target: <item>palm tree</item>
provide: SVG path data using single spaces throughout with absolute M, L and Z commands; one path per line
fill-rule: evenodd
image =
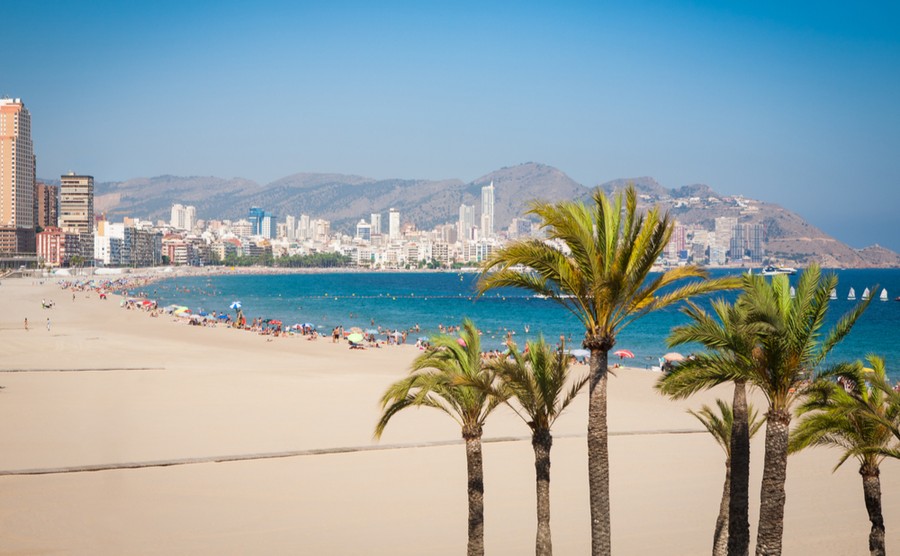
M 731 440 L 734 418 L 734 413 L 731 405 L 721 399 L 717 399 L 718 413 L 705 404 L 698 412 L 689 409 L 689 413 L 699 420 L 713 437 L 724 451 L 726 456 L 726 474 L 719 514 L 715 525 L 713 548 L 712 552 L 713 556 L 723 556 L 728 554 L 729 521 L 732 465 Z M 749 438 L 753 437 L 764 422 L 757 419 L 757 412 L 749 405 Z
M 862 369 L 862 363 L 858 362 L 847 370 L 840 366 L 838 374 L 852 380 L 854 390 L 850 391 L 830 380 L 820 380 L 810 388 L 809 397 L 798 407 L 798 413 L 804 416 L 790 436 L 789 451 L 794 452 L 813 446 L 836 446 L 844 450 L 834 470 L 838 468 L 851 457 L 857 458 L 862 479 L 865 503 L 871 524 L 869 539 L 869 551 L 874 556 L 883 556 L 885 552 L 885 528 L 882 513 L 880 477 L 880 465 L 893 438 L 892 429 L 883 422 L 896 422 L 900 416 L 900 404 L 891 404 L 889 396 L 881 390 L 866 384 L 869 377 L 885 381 L 885 367 L 883 358 L 872 355 L 867 358 L 872 369 Z
M 871 416 L 880 422 L 892 432 L 896 440 L 900 441 L 900 410 L 896 410 L 892 408 L 900 407 L 900 383 L 896 386 L 892 386 L 886 376 L 878 373 L 869 373 L 865 375 L 865 380 L 873 389 L 877 389 L 885 398 L 885 403 L 893 409 L 886 411 L 884 415 L 876 412 L 870 412 Z M 900 442 L 891 446 L 887 446 L 879 450 L 881 454 L 891 458 L 900 459 Z M 852 391 L 850 395 L 855 395 Z
M 466 449 L 468 485 L 468 555 L 484 555 L 483 483 L 482 432 L 486 417 L 504 400 L 500 397 L 489 395 L 490 386 L 494 381 L 493 373 L 482 366 L 479 332 L 468 318 L 464 322 L 458 338 L 448 335 L 438 336 L 432 339 L 432 347 L 415 359 L 409 376 L 392 384 L 381 398 L 383 413 L 375 429 L 375 437 L 380 438 L 387 424 L 396 413 L 408 407 L 431 407 L 442 411 L 455 420 L 460 426 Z
M 732 425 L 729 435 L 730 474 L 727 543 L 727 553 L 732 556 L 746 556 L 749 551 L 750 534 L 749 515 L 750 437 L 750 425 L 746 383 L 752 367 L 759 364 L 759 358 L 754 356 L 757 339 L 762 327 L 749 321 L 742 303 L 728 303 L 723 300 L 713 300 L 711 315 L 691 302 L 681 311 L 690 319 L 689 323 L 674 328 L 668 340 L 670 346 L 699 342 L 709 351 L 699 353 L 678 365 L 657 383 L 657 388 L 663 393 L 675 399 L 683 399 L 699 391 L 730 381 L 734 382 L 734 393 L 731 407 Z
M 793 404 L 803 392 L 808 381 L 814 379 L 819 366 L 835 345 L 846 336 L 873 298 L 860 303 L 840 319 L 821 339 L 830 293 L 838 284 L 834 274 L 823 276 L 817 265 L 811 265 L 798 277 L 795 298 L 791 297 L 788 276 L 775 276 L 769 283 L 763 276 L 745 276 L 741 303 L 745 303 L 749 321 L 764 326 L 753 354 L 758 363 L 749 368 L 748 383 L 758 388 L 767 398 L 765 450 L 756 551 L 758 555 L 781 554 L 782 544 L 789 429 Z
M 675 284 L 691 278 L 707 278 L 706 272 L 693 265 L 674 268 L 648 280 L 651 268 L 667 245 L 674 225 L 668 214 L 661 214 L 657 206 L 640 215 L 637 210 L 637 195 L 633 186 L 626 188 L 624 212 L 621 193 L 610 199 L 599 188 L 594 191 L 590 207 L 580 202 L 565 201 L 557 203 L 533 202 L 528 213 L 539 217 L 548 240 L 526 239 L 507 244 L 484 261 L 478 287 L 480 294 L 497 287 L 519 287 L 552 299 L 577 317 L 585 329 L 582 346 L 591 351 L 588 428 L 589 485 L 592 529 L 592 554 L 609 555 L 611 550 L 607 408 L 608 353 L 615 344 L 617 334 L 629 324 L 650 312 L 696 295 L 736 286 L 737 282 L 727 279 L 694 281 L 674 289 Z
M 569 358 L 562 349 L 555 350 L 541 337 L 537 342 L 528 342 L 525 353 L 520 353 L 514 343 L 510 343 L 510 357 L 494 360 L 487 365 L 500 379 L 491 394 L 504 400 L 532 430 L 532 444 L 535 455 L 537 514 L 536 555 L 548 556 L 552 554 L 550 519 L 550 453 L 552 445 L 551 427 L 576 396 L 587 381 L 587 376 L 576 379 L 570 383 Z M 510 403 L 514 399 L 517 405 Z

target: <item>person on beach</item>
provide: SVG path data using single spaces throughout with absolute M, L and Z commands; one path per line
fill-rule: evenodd
M 28 330 L 28 321 L 27 316 L 24 320 L 24 328 L 27 332 Z
M 46 327 L 48 332 L 50 331 L 51 327 L 51 322 L 49 316 L 46 321 Z

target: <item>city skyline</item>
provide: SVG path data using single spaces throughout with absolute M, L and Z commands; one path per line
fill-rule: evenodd
M 895 207 L 899 205 L 900 143 L 900 42 L 895 27 L 899 8 L 891 4 L 757 4 L 739 7 L 706 3 L 585 7 L 581 4 L 490 6 L 474 4 L 300 5 L 171 3 L 167 9 L 111 2 L 97 5 L 13 4 L 6 10 L 12 20 L 41 22 L 42 41 L 30 41 L 25 26 L 11 26 L 11 41 L 29 46 L 6 58 L 0 77 L 0 94 L 23 99 L 31 112 L 38 177 L 60 176 L 73 169 L 106 181 L 165 174 L 242 176 L 264 183 L 295 172 L 331 172 L 386 177 L 473 179 L 491 169 L 533 160 L 561 168 L 585 187 L 622 177 L 653 176 L 667 187 L 703 182 L 725 194 L 742 194 L 787 206 L 828 233 L 859 248 L 876 242 L 900 251 L 900 233 L 893 224 Z M 225 116 L 239 106 L 252 106 L 253 117 L 239 123 Z M 91 82 L 92 88 L 58 87 L 58 83 Z M 76 27 L 82 40 L 69 40 Z

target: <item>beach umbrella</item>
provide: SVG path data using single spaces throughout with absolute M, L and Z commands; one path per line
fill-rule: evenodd
M 579 358 L 589 357 L 590 355 L 590 351 L 586 349 L 575 349 L 569 351 L 569 354 L 574 357 Z
M 621 349 L 614 352 L 614 355 L 618 356 L 623 359 L 626 358 L 633 358 L 635 357 L 632 351 L 625 349 Z
M 366 329 L 365 332 L 365 334 L 370 334 L 375 335 L 373 334 L 377 334 L 380 332 L 376 329 Z
M 222 314 L 217 317 L 220 320 L 224 320 L 229 318 L 228 315 Z
M 683 355 L 677 352 L 671 352 L 664 355 L 663 359 L 668 362 L 677 362 L 682 361 L 686 358 Z
M 242 305 L 243 304 L 239 301 L 233 301 L 229 307 L 234 310 L 241 309 Z
M 457 340 L 456 340 L 459 345 L 463 347 L 467 347 L 467 345 L 464 339 L 462 338 L 457 338 Z
M 314 328 L 316 326 L 312 323 L 304 323 L 303 322 L 302 327 Z
M 364 341 L 364 336 L 360 333 L 351 333 L 347 338 L 348 341 L 354 343 L 360 343 Z

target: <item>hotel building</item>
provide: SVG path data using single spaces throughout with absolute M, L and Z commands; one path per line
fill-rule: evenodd
M 0 99 L 0 253 L 36 253 L 35 234 L 34 194 L 35 186 L 35 160 L 31 135 L 31 116 L 20 99 Z
M 59 226 L 64 232 L 77 233 L 81 238 L 81 246 L 80 255 L 87 261 L 93 261 L 94 247 L 93 233 L 94 219 L 93 192 L 94 180 L 92 176 L 70 173 L 61 177 L 59 212 Z

